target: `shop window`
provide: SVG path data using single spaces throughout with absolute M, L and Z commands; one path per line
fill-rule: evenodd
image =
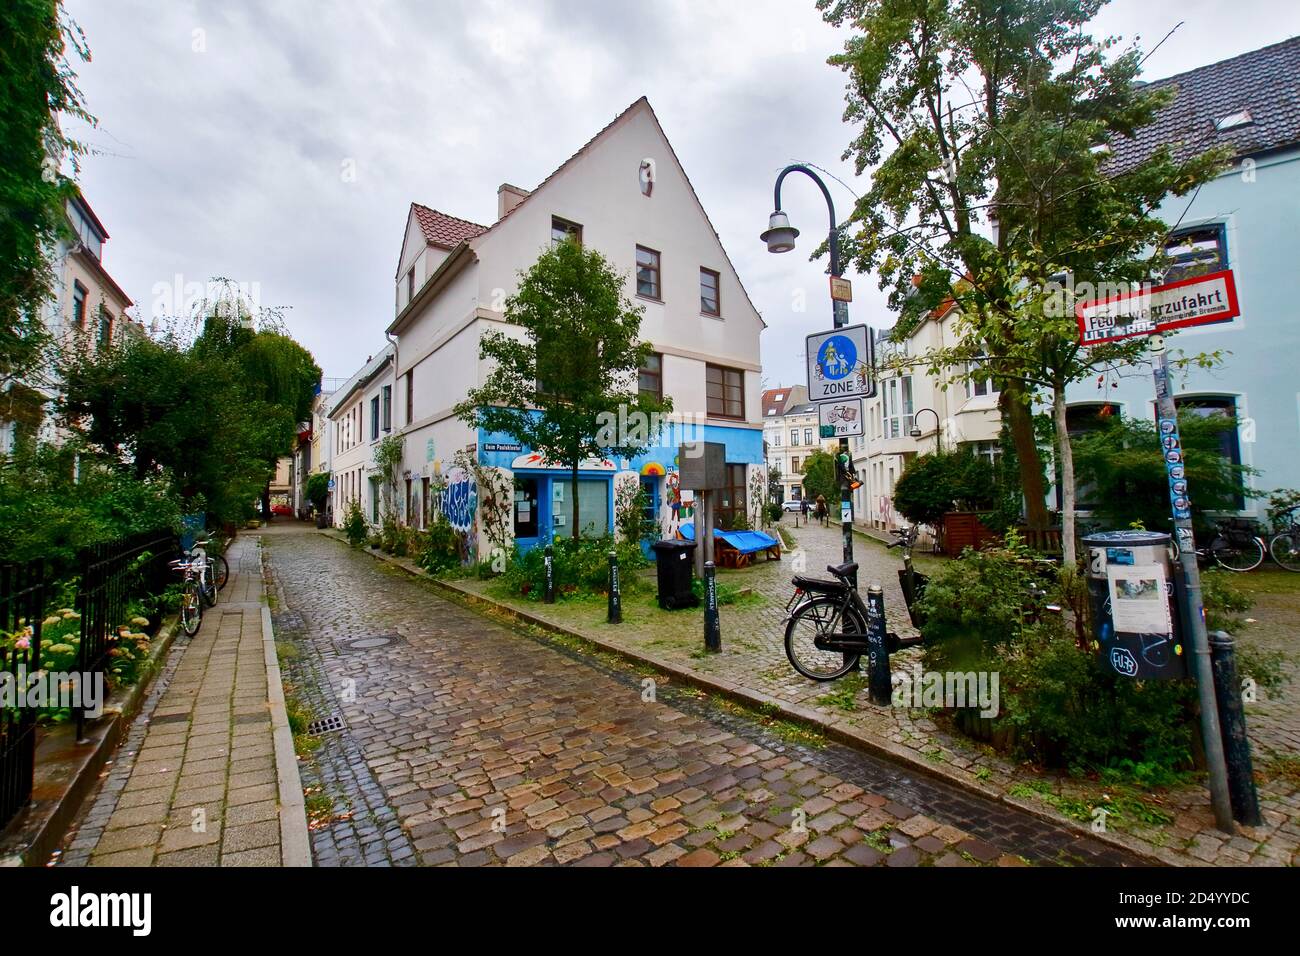
M 716 513 L 719 526 L 724 530 L 730 530 L 737 527 L 737 521 L 743 527 L 747 522 L 747 495 L 746 464 L 726 464 L 727 486 L 715 493 L 717 500 Z

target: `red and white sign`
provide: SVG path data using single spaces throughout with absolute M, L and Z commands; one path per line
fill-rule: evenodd
M 1088 346 L 1140 336 L 1160 334 L 1180 328 L 1224 321 L 1241 315 L 1232 270 L 1224 271 L 1081 303 L 1075 307 L 1081 345 Z

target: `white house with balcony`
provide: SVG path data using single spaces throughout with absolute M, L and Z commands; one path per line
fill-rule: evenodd
M 509 435 L 479 432 L 452 415 L 453 406 L 489 375 L 489 364 L 478 357 L 481 334 L 505 326 L 504 301 L 517 287 L 518 279 L 552 243 L 571 237 L 600 252 L 627 276 L 627 297 L 645 309 L 640 335 L 655 351 L 640 375 L 641 389 L 672 397 L 675 409 L 653 446 L 637 457 L 582 462 L 578 493 L 583 533 L 600 535 L 614 528 L 615 484 L 640 482 L 664 534 L 685 516 L 678 483 L 678 441 L 684 435 L 725 445 L 728 487 L 716 499 L 720 522 L 755 511 L 751 485 L 762 480 L 763 463 L 759 336 L 764 326 L 646 98 L 641 97 L 531 191 L 507 184 L 500 186 L 496 221 L 485 226 L 418 204 L 411 204 L 396 273 L 396 315 L 387 332 L 395 339 L 394 366 L 397 432 L 405 438 L 406 522 L 419 527 L 431 520 L 429 501 L 481 546 L 472 478 L 454 465 L 458 451 L 510 474 L 514 487 L 512 530 L 516 541 L 526 548 L 571 533 L 572 500 L 567 468 L 547 461 Z

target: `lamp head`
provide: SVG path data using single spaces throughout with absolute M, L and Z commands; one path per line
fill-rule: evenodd
M 799 231 L 790 225 L 787 215 L 778 209 L 769 216 L 769 228 L 761 234 L 760 238 L 767 243 L 768 251 L 774 253 L 781 253 L 793 250 Z

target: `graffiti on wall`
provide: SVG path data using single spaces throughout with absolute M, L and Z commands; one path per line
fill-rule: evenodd
M 441 494 L 441 511 L 455 531 L 463 534 L 467 533 L 473 528 L 477 507 L 477 488 L 470 473 L 455 467 L 448 474 L 446 483 Z

